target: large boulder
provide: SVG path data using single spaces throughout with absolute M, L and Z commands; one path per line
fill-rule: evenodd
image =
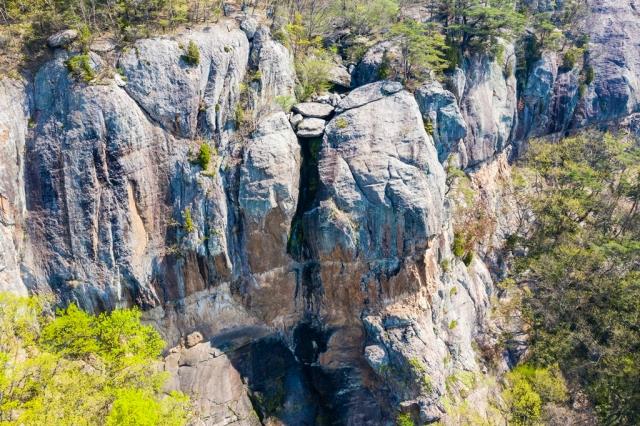
M 475 55 L 465 60 L 464 68 L 466 77 L 465 91 L 461 101 L 461 110 L 467 125 L 467 133 L 464 139 L 464 147 L 461 151 L 462 158 L 461 164 L 469 167 L 477 165 L 493 158 L 510 144 L 513 131 L 517 122 L 517 107 L 515 69 L 515 56 L 513 52 L 513 46 L 505 46 L 505 53 L 502 61 L 483 55 Z

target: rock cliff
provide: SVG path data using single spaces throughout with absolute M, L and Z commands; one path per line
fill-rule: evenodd
M 635 36 L 640 21 L 633 1 L 592 0 L 587 25 L 591 40 L 585 66 L 594 68 L 594 80 L 581 89 L 581 70 L 564 68 L 559 57 L 545 53 L 521 82 L 516 79 L 514 46 L 507 46 L 500 61 L 481 56 L 467 58 L 444 83 L 426 82 L 410 93 L 398 82 L 379 80 L 378 69 L 386 44 L 374 46 L 352 73 L 352 90 L 298 106 L 288 115 L 276 105 L 276 98 L 293 96 L 296 76 L 290 52 L 254 22 L 227 23 L 170 36 L 140 40 L 115 56 L 89 54 L 98 81 L 88 85 L 69 74 L 64 62 L 75 53 L 60 49 L 26 81 L 0 79 L 0 289 L 18 292 L 54 292 L 64 304 L 72 301 L 93 312 L 138 304 L 169 343 L 165 368 L 173 375 L 169 387 L 192 394 L 201 424 L 392 424 L 399 409 L 425 424 L 447 416 L 444 400 L 460 377 L 490 378 L 482 351 L 495 349 L 491 304 L 502 261 L 494 251 L 515 226 L 510 204 L 508 159 L 514 146 L 530 137 L 562 132 L 592 124 L 607 125 L 639 112 L 638 71 Z M 487 235 L 474 256 L 462 258 L 453 251 L 459 204 L 445 176 L 450 163 L 466 170 L 476 197 L 470 207 L 487 212 Z M 484 413 L 490 387 L 482 385 L 466 396 Z M 190 41 L 199 46 L 200 62 L 192 65 L 182 58 Z M 212 150 L 211 160 L 203 165 L 196 158 L 204 143 Z M 497 368 L 506 368 L 512 354 L 503 351 Z M 238 118 L 243 105 L 252 106 L 245 119 Z

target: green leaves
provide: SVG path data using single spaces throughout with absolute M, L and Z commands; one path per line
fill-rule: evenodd
M 558 363 L 569 379 L 583 386 L 590 396 L 603 423 L 640 424 L 640 354 L 640 217 L 638 213 L 640 164 L 640 155 L 632 140 L 607 134 L 585 134 L 555 142 L 533 142 L 524 163 L 530 184 L 529 206 L 535 218 L 532 231 L 523 244 L 527 254 L 519 263 L 520 278 L 529 284 L 533 292 L 524 299 L 524 307 L 532 328 L 531 360 L 541 365 Z
M 165 343 L 152 327 L 141 324 L 140 310 L 118 310 L 93 317 L 73 305 L 57 312 L 56 318 L 41 315 L 43 303 L 39 298 L 21 298 L 4 293 L 0 293 L 0 411 L 0 424 L 13 425 L 31 424 L 80 425 L 123 424 L 132 425 L 185 425 L 189 409 L 189 399 L 179 392 L 163 395 L 160 391 L 167 378 L 166 374 L 159 369 L 159 358 Z

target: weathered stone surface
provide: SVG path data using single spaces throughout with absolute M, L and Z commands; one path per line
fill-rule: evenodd
M 209 32 L 193 32 L 186 36 L 180 36 L 179 41 L 163 38 L 138 40 L 132 48 L 122 55 L 118 63 L 127 79 L 126 91 L 150 117 L 177 136 L 191 138 L 195 137 L 198 116 L 202 115 L 208 131 L 213 132 L 223 126 L 232 106 L 239 96 L 239 88 L 247 68 L 249 45 L 246 37 L 241 30 L 228 31 L 225 27 L 216 27 Z M 195 42 L 200 52 L 200 63 L 196 65 L 189 65 L 182 59 L 189 41 Z
M 198 424 L 207 426 L 228 425 L 233 424 L 251 426 L 257 426 L 261 423 L 254 410 L 240 374 L 226 355 L 217 350 L 209 342 L 198 344 L 169 355 L 165 362 L 165 368 L 172 377 L 165 389 L 169 390 L 179 390 L 193 396 L 193 401 L 196 415 L 199 420 Z
M 397 69 L 399 62 L 396 58 L 400 58 L 400 51 L 397 45 L 391 41 L 384 41 L 372 46 L 366 53 L 362 60 L 357 64 L 352 73 L 352 79 L 351 81 L 352 87 L 357 87 L 383 79 L 388 77 L 380 70 L 384 61 L 388 60 L 388 67 Z
M 348 89 L 351 88 L 351 75 L 345 66 L 337 64 L 333 64 L 329 70 L 328 78 L 329 82 L 344 89 Z
M 252 40 L 255 34 L 259 27 L 259 22 L 253 17 L 245 17 L 240 24 L 240 28 L 245 34 L 248 40 Z
M 329 256 L 337 249 L 353 258 L 360 256 L 379 259 L 408 256 L 426 247 L 428 240 L 440 231 L 443 222 L 442 199 L 444 192 L 444 174 L 431 139 L 425 132 L 418 106 L 411 95 L 403 91 L 385 90 L 385 83 L 376 83 L 358 89 L 344 99 L 339 106 L 350 108 L 332 120 L 327 126 L 325 140 L 320 156 L 319 172 L 324 197 L 315 213 L 314 242 L 321 257 Z
M 26 203 L 24 189 L 24 152 L 30 111 L 26 88 L 23 83 L 0 78 L 0 291 L 9 291 L 25 295 L 27 291 L 21 272 L 21 268 L 27 269 L 28 260 L 23 257 L 23 252 L 28 249 L 24 244 L 24 221 L 26 214 Z
M 516 82 L 514 74 L 515 66 L 515 57 L 512 46 L 506 46 L 503 62 L 499 63 L 492 59 L 480 56 L 474 56 L 465 60 L 464 68 L 466 77 L 465 92 L 461 102 L 461 109 L 467 125 L 467 134 L 464 140 L 464 149 L 460 149 L 464 166 L 473 166 L 490 159 L 509 145 L 513 130 L 517 122 L 517 113 Z
M 322 119 L 318 118 L 305 118 L 298 124 L 296 132 L 297 136 L 304 138 L 320 137 L 323 134 L 326 123 L 326 121 Z
M 402 84 L 398 82 L 387 81 L 385 80 L 363 86 L 354 90 L 346 97 L 339 102 L 335 109 L 337 113 L 340 113 L 350 109 L 357 108 L 367 104 L 381 99 L 387 96 L 401 91 L 403 88 Z
M 458 106 L 457 98 L 452 93 L 444 89 L 438 82 L 431 82 L 421 86 L 416 90 L 415 95 L 417 101 L 424 120 L 433 130 L 432 134 L 438 153 L 439 161 L 444 162 L 451 151 L 455 149 L 458 142 L 466 136 L 466 124 Z
M 202 342 L 203 338 L 202 334 L 201 333 L 196 331 L 188 335 L 186 339 L 186 344 L 187 348 L 190 348 Z
M 286 252 L 288 234 L 297 205 L 299 188 L 300 148 L 296 137 L 284 113 L 278 112 L 264 118 L 247 144 L 240 178 L 239 206 L 243 215 L 246 234 L 246 247 L 248 253 L 261 253 L 261 256 L 249 256 L 248 261 L 253 272 L 264 272 L 288 263 Z
M 305 117 L 320 118 L 326 118 L 330 116 L 333 112 L 334 108 L 330 105 L 325 103 L 309 102 L 303 102 L 305 103 L 300 103 L 293 106 L 293 111 L 300 114 Z
M 78 32 L 72 29 L 68 29 L 56 33 L 50 36 L 47 40 L 47 44 L 52 48 L 64 47 L 68 45 L 74 41 L 78 36 Z
M 261 88 L 260 97 L 260 101 L 262 105 L 271 105 L 277 97 L 295 98 L 294 93 L 296 82 L 296 78 L 292 55 L 284 45 L 272 39 L 268 29 L 265 27 L 260 27 L 256 32 L 253 39 L 250 58 L 252 66 L 257 67 L 260 71 L 260 84 Z
M 290 118 L 290 123 L 293 129 L 296 129 L 299 123 L 303 120 L 303 116 L 300 114 L 292 114 Z

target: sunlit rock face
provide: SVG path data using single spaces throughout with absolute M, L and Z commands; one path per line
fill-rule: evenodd
M 87 84 L 71 77 L 64 63 L 71 53 L 59 48 L 28 82 L 0 81 L 0 288 L 14 292 L 47 291 L 94 312 L 138 304 L 145 310 L 145 320 L 159 329 L 169 344 L 165 367 L 172 377 L 168 386 L 192 394 L 202 424 L 312 424 L 320 419 L 337 424 L 392 424 L 399 409 L 424 423 L 446 418 L 447 380 L 462 372 L 489 378 L 479 348 L 496 348 L 491 302 L 504 261 L 495 250 L 517 226 L 508 159 L 521 141 L 597 123 L 606 127 L 624 117 L 630 128 L 637 127 L 637 19 L 631 1 L 593 0 L 586 28 L 591 35 L 587 65 L 594 69 L 594 80 L 581 89 L 583 71 L 562 69 L 562 58 L 546 53 L 534 63 L 525 80 L 516 80 L 512 47 L 506 45 L 504 58 L 469 57 L 442 82 L 424 81 L 411 93 L 398 82 L 382 80 L 379 71 L 384 51 L 394 49 L 389 43 L 372 47 L 351 74 L 351 91 L 343 68 L 339 91 L 300 105 L 288 116 L 276 103 L 295 94 L 296 77 L 291 53 L 255 21 L 239 29 L 232 24 L 165 37 L 141 40 L 109 61 L 94 52 L 89 57 L 101 84 Z M 458 215 L 444 169 L 452 165 L 465 169 L 476 195 L 470 208 L 483 209 L 491 218 L 488 236 L 466 263 L 451 252 Z M 487 386 L 467 395 L 481 413 L 487 410 Z M 183 57 L 190 40 L 200 48 L 200 64 L 188 64 Z M 212 157 L 204 169 L 197 159 L 201 145 L 210 145 Z M 514 354 L 498 353 L 498 368 L 504 368 Z M 238 124 L 238 106 L 247 108 L 245 124 Z M 542 11 L 551 2 L 537 2 Z

